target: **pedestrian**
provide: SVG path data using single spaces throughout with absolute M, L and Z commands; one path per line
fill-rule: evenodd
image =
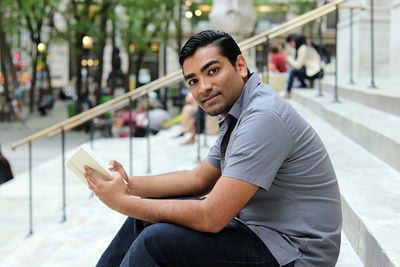
M 305 80 L 313 81 L 313 80 L 322 78 L 324 74 L 321 63 L 321 58 L 317 50 L 313 46 L 311 42 L 307 42 L 305 36 L 300 34 L 301 35 L 297 35 L 291 43 L 296 49 L 296 56 L 294 57 L 288 56 L 287 58 L 288 62 L 291 67 L 289 73 L 287 85 L 285 89 L 282 93 L 283 98 L 291 98 L 291 91 L 296 78 L 300 83 L 300 87 L 305 88 L 307 87 Z

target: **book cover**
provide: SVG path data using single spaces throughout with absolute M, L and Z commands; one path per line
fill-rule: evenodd
M 113 178 L 111 171 L 106 168 L 107 164 L 96 155 L 95 153 L 88 145 L 84 144 L 79 147 L 65 164 L 68 169 L 78 177 L 86 184 L 88 184 L 86 179 L 84 176 L 84 166 L 86 165 L 90 167 L 98 173 L 105 177 L 106 180 L 112 180 Z

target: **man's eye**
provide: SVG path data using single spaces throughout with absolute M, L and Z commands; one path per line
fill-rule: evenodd
M 218 68 L 211 68 L 209 71 L 209 75 L 212 75 L 218 72 Z
M 192 79 L 188 81 L 188 85 L 190 86 L 194 85 L 197 81 L 197 79 Z

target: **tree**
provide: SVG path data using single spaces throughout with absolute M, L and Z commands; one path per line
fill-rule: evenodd
M 83 81 L 81 71 L 82 67 L 81 63 L 89 51 L 86 50 L 82 45 L 83 36 L 89 36 L 93 37 L 93 48 L 91 48 L 91 52 L 97 56 L 99 64 L 98 65 L 96 74 L 94 79 L 98 87 L 96 93 L 97 104 L 99 103 L 100 97 L 100 91 L 103 69 L 103 56 L 107 33 L 106 27 L 111 13 L 115 7 L 117 0 L 105 0 L 101 1 L 87 0 L 80 1 L 76 0 L 70 0 L 64 14 L 67 24 L 67 32 L 65 33 L 66 39 L 69 43 L 70 50 L 69 54 L 73 65 L 70 65 L 70 78 L 77 77 L 76 82 L 77 97 L 76 108 L 77 112 L 81 111 L 82 104 L 84 101 L 88 92 L 83 88 L 82 83 Z
M 151 53 L 151 45 L 155 42 L 159 42 L 163 39 L 169 39 L 165 37 L 168 33 L 168 22 L 172 16 L 175 3 L 175 0 L 123 0 L 119 2 L 124 12 L 124 16 L 120 16 L 118 22 L 121 37 L 125 51 L 129 51 L 130 57 L 128 71 L 128 76 L 134 72 L 137 78 L 144 58 L 147 53 Z M 135 61 L 133 61 L 133 54 L 135 57 Z
M 317 2 L 315 1 L 292 0 L 291 0 L 289 0 L 289 5 L 293 8 L 296 15 L 301 15 L 306 13 L 316 8 L 317 8 Z M 302 33 L 311 37 L 316 36 L 318 32 L 318 25 L 317 21 L 311 21 L 302 27 Z
M 32 80 L 30 92 L 30 101 L 29 103 L 30 113 L 32 113 L 34 108 L 36 80 L 38 71 L 43 69 L 47 72 L 47 81 L 50 91 L 51 89 L 51 77 L 49 68 L 47 62 L 47 49 L 40 50 L 40 47 L 45 48 L 49 46 L 50 42 L 49 29 L 47 23 L 51 22 L 52 15 L 56 11 L 59 1 L 57 0 L 17 0 L 18 9 L 21 20 L 23 21 L 23 25 L 28 32 L 31 40 L 30 53 L 32 58 L 31 62 Z M 47 34 L 47 39 L 42 37 Z
M 0 59 L 0 69 L 4 82 L 4 95 L 7 100 L 10 96 L 10 92 L 9 83 L 15 88 L 18 86 L 18 82 L 16 73 L 16 69 L 13 63 L 11 47 L 10 42 L 13 36 L 10 36 L 8 33 L 16 32 L 18 21 L 14 11 L 16 9 L 14 1 L 6 0 L 0 0 Z M 11 80 L 9 79 L 11 76 Z

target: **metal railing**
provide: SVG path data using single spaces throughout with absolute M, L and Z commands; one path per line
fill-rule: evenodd
M 33 212 L 32 201 L 32 142 L 46 136 L 49 137 L 61 134 L 62 172 L 63 199 L 62 210 L 63 210 L 62 221 L 66 221 L 65 166 L 64 168 L 65 158 L 65 132 L 74 128 L 104 113 L 129 105 L 130 109 L 132 106 L 132 101 L 136 100 L 146 95 L 151 92 L 175 83 L 182 80 L 182 75 L 181 70 L 177 70 L 163 77 L 153 81 L 134 90 L 109 101 L 99 105 L 79 114 L 33 134 L 22 139 L 12 144 L 12 150 L 28 143 L 29 153 L 29 222 L 29 235 L 33 235 L 33 223 L 32 216 Z M 331 2 L 286 22 L 271 30 L 266 31 L 249 38 L 239 43 L 239 46 L 243 51 L 268 41 L 281 35 L 289 33 L 298 28 L 312 21 L 322 17 L 334 11 L 338 12 L 339 7 L 345 7 L 344 0 L 335 0 Z M 130 174 L 132 174 L 132 138 L 129 138 L 130 144 Z M 337 101 L 337 77 L 335 80 L 335 98 Z M 337 76 L 337 62 L 336 64 L 336 78 Z M 338 19 L 338 13 L 335 18 Z

